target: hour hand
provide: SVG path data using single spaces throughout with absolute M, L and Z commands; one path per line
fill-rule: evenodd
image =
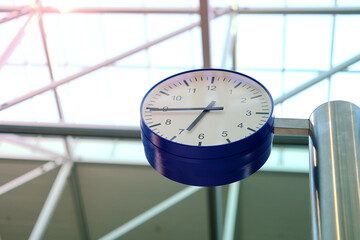
M 190 125 L 186 130 L 189 131 L 191 131 L 196 124 L 204 117 L 206 113 L 213 109 L 214 104 L 215 106 L 216 101 L 212 101 L 207 107 L 203 109 L 203 110 L 200 114 Z

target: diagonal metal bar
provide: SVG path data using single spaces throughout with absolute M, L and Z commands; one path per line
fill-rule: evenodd
M 26 27 L 27 27 L 33 18 L 34 17 L 34 13 L 32 13 L 22 27 L 20 28 L 18 32 L 8 46 L 0 57 L 0 70 L 5 63 L 10 56 L 23 37 L 25 32 Z
M 73 165 L 73 162 L 69 161 L 63 164 L 55 180 L 46 200 L 38 218 L 32 231 L 29 238 L 31 240 L 37 240 L 42 239 L 59 201 L 64 190 L 67 182 L 68 177 L 70 176 Z
M 7 22 L 20 17 L 25 15 L 29 13 L 30 13 L 31 10 L 29 8 L 25 7 L 24 8 L 20 10 L 16 10 L 12 12 L 11 12 L 6 16 L 2 18 L 0 18 L 0 24 Z
M 347 68 L 351 65 L 359 61 L 360 61 L 360 54 L 357 55 L 330 69 L 329 71 L 323 73 L 307 82 L 288 92 L 279 97 L 274 100 L 275 105 L 283 102 L 288 99 L 305 90 L 319 82 L 333 75 L 334 74 Z
M 46 86 L 31 92 L 15 99 L 11 101 L 4 103 L 0 105 L 0 111 L 15 105 L 47 91 L 51 90 L 55 88 L 71 81 L 78 78 L 88 74 L 103 67 L 110 65 L 122 59 L 155 45 L 173 37 L 180 34 L 190 30 L 200 25 L 200 22 L 197 22 L 190 25 L 173 32 L 164 36 L 154 40 L 135 48 L 124 53 L 109 59 L 98 64 L 88 68 L 80 72 L 65 78 L 56 82 L 52 82 L 52 83 Z M 1 60 L 0 62 L 0 68 L 1 66 Z
M 46 34 L 43 22 L 43 17 L 42 6 L 40 0 L 37 1 L 38 7 L 38 12 L 37 10 L 39 21 L 39 27 L 42 41 L 45 54 L 51 82 L 55 82 L 54 77 L 52 65 L 50 55 L 47 41 Z M 63 122 L 64 118 L 62 109 L 61 104 L 57 90 L 54 87 L 53 92 L 58 112 L 60 121 Z
M 29 7 L 28 5 L 25 5 L 21 6 L 0 6 L 0 12 L 7 12 L 20 11 L 24 9 Z
M 191 186 L 184 189 L 165 200 L 139 215 L 121 226 L 100 238 L 100 240 L 111 240 L 119 238 L 142 224 L 147 221 L 161 213 L 183 200 L 200 190 L 203 188 Z
M 61 162 L 58 162 L 53 161 L 46 163 L 28 172 L 0 186 L 0 197 L 5 194 L 39 177 L 57 168 Z
M 80 230 L 80 234 L 82 240 L 90 239 L 87 221 L 86 220 L 85 211 L 83 206 L 83 202 L 78 179 L 76 168 L 74 164 L 69 180 L 70 180 L 70 189 L 71 191 L 76 213 L 76 217 Z M 54 78 L 53 69 L 46 37 L 46 34 L 43 22 L 43 15 L 41 1 L 39 0 L 37 2 L 39 9 L 38 13 L 39 19 L 39 26 L 46 58 L 49 72 L 51 80 L 51 82 L 55 82 Z M 52 88 L 56 103 L 60 121 L 62 122 L 64 121 L 64 117 L 60 99 L 56 88 Z M 67 154 L 70 161 L 74 160 L 71 146 L 70 141 L 70 137 L 64 137 L 64 142 Z
M 34 151 L 44 153 L 44 154 L 52 156 L 54 159 L 52 160 L 61 159 L 65 159 L 65 156 L 57 153 L 53 151 L 47 149 L 27 142 L 22 138 L 16 135 L 10 134 L 2 134 L 1 136 L 0 134 L 0 139 L 11 142 L 18 145 L 29 148 L 30 149 Z

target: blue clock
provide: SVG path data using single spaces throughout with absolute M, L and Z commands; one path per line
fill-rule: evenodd
M 252 174 L 262 167 L 270 155 L 273 137 L 274 118 L 273 113 L 274 105 L 272 97 L 266 88 L 256 80 L 246 75 L 232 71 L 220 69 L 200 69 L 180 73 L 167 78 L 152 87 L 145 96 L 141 104 L 141 133 L 146 156 L 151 166 L 163 176 L 183 184 L 201 186 L 215 186 L 227 184 L 240 180 Z

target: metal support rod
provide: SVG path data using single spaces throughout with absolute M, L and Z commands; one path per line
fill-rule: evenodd
M 86 125 L 76 124 L 54 123 L 38 123 L 16 122 L 0 122 L 0 133 L 28 134 L 44 135 L 63 136 L 71 136 L 94 137 L 124 138 L 133 138 L 140 139 L 140 129 L 137 127 L 122 127 L 107 125 Z
M 28 9 L 29 7 L 28 5 L 24 5 L 22 6 L 0 6 L 0 12 L 6 12 L 21 11 L 24 9 Z
M 237 15 L 231 11 L 230 15 L 230 19 L 228 28 L 226 36 L 227 36 L 225 43 L 224 50 L 221 63 L 222 68 L 226 68 L 228 59 L 230 56 L 231 64 L 231 69 L 234 70 L 236 69 L 237 61 L 236 51 L 237 31 L 238 26 L 237 21 Z
M 233 240 L 234 238 L 235 229 L 237 213 L 237 209 L 239 202 L 238 202 L 240 190 L 240 181 L 238 181 L 229 185 L 227 199 L 225 216 L 223 229 L 222 234 L 222 240 Z M 232 70 L 236 70 L 237 62 L 237 38 L 238 32 L 237 15 L 231 13 L 230 25 L 230 29 L 229 33 L 230 37 L 228 40 L 228 45 L 230 45 L 230 48 L 224 50 L 230 52 L 232 63 Z M 232 7 L 232 10 L 237 10 L 237 5 L 235 1 Z M 225 58 L 223 62 L 226 62 Z
M 85 13 L 89 14 L 93 13 L 98 14 L 98 13 L 109 14 L 119 14 L 117 13 L 124 14 L 197 14 L 200 10 L 197 8 L 154 8 L 150 7 L 146 8 L 137 7 L 139 8 L 111 7 L 90 7 L 74 8 L 68 9 L 65 11 L 61 11 L 60 9 L 53 7 L 41 7 L 41 11 L 45 13 Z
M 173 32 L 169 34 L 149 42 L 136 48 L 130 50 L 124 53 L 104 61 L 98 64 L 88 68 L 80 72 L 73 75 L 67 77 L 63 79 L 52 83 L 48 85 L 36 90 L 7 102 L 0 105 L 0 111 L 29 99 L 35 96 L 43 93 L 50 90 L 81 77 L 101 68 L 112 64 L 131 55 L 132 55 L 148 48 L 175 36 L 192 29 L 200 25 L 200 22 L 197 22 L 190 25 Z M 0 68 L 1 66 L 1 57 L 0 59 Z
M 28 8 L 24 8 L 18 11 L 19 10 L 16 10 L 14 11 L 9 13 L 8 15 L 2 18 L 0 18 L 0 24 L 10 21 L 14 19 L 16 19 L 29 13 L 30 13 L 30 9 Z
M 67 180 L 71 172 L 73 166 L 73 162 L 69 161 L 63 164 L 55 180 L 46 200 L 40 214 L 30 235 L 29 240 L 37 240 L 42 239 L 55 210 L 60 199 L 67 182 Z
M 140 139 L 140 129 L 137 127 L 123 127 L 108 125 L 95 125 L 77 124 L 55 123 L 38 123 L 16 122 L 0 122 L 0 133 L 26 134 L 39 135 L 62 136 L 96 137 L 111 138 L 117 138 Z M 308 135 L 309 127 L 309 119 L 299 119 L 275 118 L 274 129 L 274 134 L 291 135 Z M 0 135 L 0 139 L 2 138 L 8 141 L 25 145 L 26 143 L 14 135 Z M 54 155 L 53 152 L 42 149 L 37 149 L 35 145 L 30 144 L 29 147 L 33 147 L 35 151 L 40 151 L 45 153 Z M 62 155 L 56 155 L 63 157 Z
M 274 100 L 275 105 L 279 104 L 301 92 L 309 88 L 319 82 L 331 76 L 336 73 L 345 69 L 351 65 L 359 61 L 360 61 L 360 54 L 358 54 L 353 57 L 332 68 L 328 71 L 323 73 L 307 82 L 290 91 L 286 93 Z
M 23 138 L 13 134 L 1 134 L 0 136 L 0 140 L 4 140 L 20 146 L 25 147 L 35 152 L 38 152 L 46 155 L 50 155 L 52 158 L 52 160 L 63 159 L 65 159 L 65 156 L 55 152 L 39 146 L 31 143 L 29 143 L 24 139 Z
M 42 162 L 47 162 L 54 161 L 48 157 L 39 157 L 18 155 L 10 154 L 1 154 L 0 157 L 0 161 L 25 161 Z
M 10 56 L 14 50 L 16 46 L 17 46 L 24 35 L 26 27 L 27 27 L 33 18 L 34 14 L 32 13 L 24 24 L 19 30 L 18 32 L 8 46 L 0 57 L 0 70 L 5 63 Z
M 72 169 L 72 171 L 69 178 L 70 182 L 69 182 L 74 204 L 75 206 L 76 217 L 80 231 L 79 230 L 81 238 L 81 239 L 85 240 L 90 239 L 89 230 L 86 218 L 85 210 L 84 208 L 82 195 L 76 168 L 75 164 Z M 70 161 L 74 161 L 73 151 L 71 145 L 71 138 L 69 137 L 64 137 L 64 141 L 66 149 L 67 154 Z
M 45 29 L 43 22 L 43 12 L 41 11 L 42 7 L 41 2 L 38 0 L 37 3 L 38 7 L 38 11 L 37 12 L 39 20 L 38 22 L 41 35 L 42 42 L 45 54 L 51 82 L 55 82 L 55 78 L 54 77 L 52 63 L 49 51 L 46 34 Z M 61 102 L 56 88 L 54 88 L 53 91 L 54 96 L 57 107 L 59 118 L 62 123 L 64 119 L 63 112 L 61 105 Z
M 208 203 L 209 213 L 210 235 L 210 239 L 213 240 L 220 240 L 222 235 L 222 226 L 223 222 L 222 213 L 222 188 L 221 186 L 218 186 L 214 187 L 209 187 L 207 188 L 208 194 Z
M 310 150 L 310 177 L 312 218 L 313 232 L 313 239 L 318 240 L 322 239 L 331 240 L 347 240 L 360 239 L 360 180 L 359 176 L 360 154 L 360 108 L 351 103 L 342 101 L 334 101 L 323 104 L 314 111 L 310 117 L 311 138 L 309 146 Z
M 307 119 L 299 119 L 279 118 L 275 118 L 274 125 L 274 134 L 291 135 L 309 135 L 309 120 Z
M 222 232 L 222 203 L 221 198 L 222 200 L 221 186 L 216 187 L 207 187 L 208 195 L 209 222 L 210 234 L 210 240 L 220 240 Z M 213 16 L 209 16 L 209 5 L 208 0 L 200 0 L 200 12 L 201 24 L 202 44 L 203 68 L 211 68 L 211 60 L 210 37 L 210 20 Z
M 325 8 L 327 7 L 311 8 L 295 8 L 287 7 L 285 8 L 239 8 L 239 9 L 235 11 L 240 14 L 329 14 L 333 15 L 334 14 L 359 14 L 360 12 L 360 8 L 358 7 L 331 7 Z
M 45 174 L 58 167 L 60 163 L 52 161 L 51 161 L 40 166 L 20 176 L 0 186 L 0 196 L 1 196 L 35 179 Z
M 237 209 L 239 202 L 238 202 L 240 190 L 240 181 L 230 184 L 229 187 L 227 200 L 226 209 L 226 211 L 224 223 L 224 227 L 222 240 L 232 240 L 234 239 L 235 229 L 236 223 Z
M 145 222 L 156 216 L 171 207 L 193 194 L 202 189 L 201 187 L 189 186 L 165 200 L 144 212 L 126 223 L 114 230 L 100 238 L 100 240 L 111 240 L 120 238 L 120 237 L 139 226 Z
M 202 53 L 203 59 L 203 67 L 206 68 L 210 68 L 211 66 L 210 42 L 210 38 L 209 23 L 210 19 L 209 12 L 209 7 L 208 0 L 200 0 L 200 12 L 201 24 L 202 44 L 202 49 L 203 55 Z
M 270 7 L 268 8 L 239 8 L 236 10 L 230 10 L 240 14 L 360 14 L 360 7 L 319 7 L 315 8 L 313 7 L 303 8 L 293 7 L 277 8 Z M 139 14 L 147 13 L 151 14 L 152 13 L 159 14 L 163 13 L 180 14 L 190 14 L 197 13 L 198 9 L 196 8 L 135 8 L 117 8 L 119 7 L 109 8 L 95 7 L 93 8 L 90 7 L 86 8 L 74 8 L 70 9 L 65 13 L 141 13 Z M 5 7 L 0 7 L 0 12 L 7 12 L 18 11 L 29 6 L 7 6 Z M 42 11 L 46 13 L 62 13 L 59 9 L 52 7 L 42 7 Z M 215 10 L 224 10 L 219 8 L 215 8 Z

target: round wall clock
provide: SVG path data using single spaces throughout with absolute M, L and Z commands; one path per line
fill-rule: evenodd
M 214 186 L 228 184 L 243 179 L 258 170 L 266 161 L 270 155 L 273 136 L 273 128 L 274 120 L 273 111 L 274 105 L 271 95 L 265 87 L 253 78 L 237 72 L 219 69 L 200 69 L 180 73 L 165 79 L 154 86 L 145 96 L 141 105 L 141 131 L 146 157 L 153 168 L 166 177 L 175 181 L 189 185 L 204 186 Z

